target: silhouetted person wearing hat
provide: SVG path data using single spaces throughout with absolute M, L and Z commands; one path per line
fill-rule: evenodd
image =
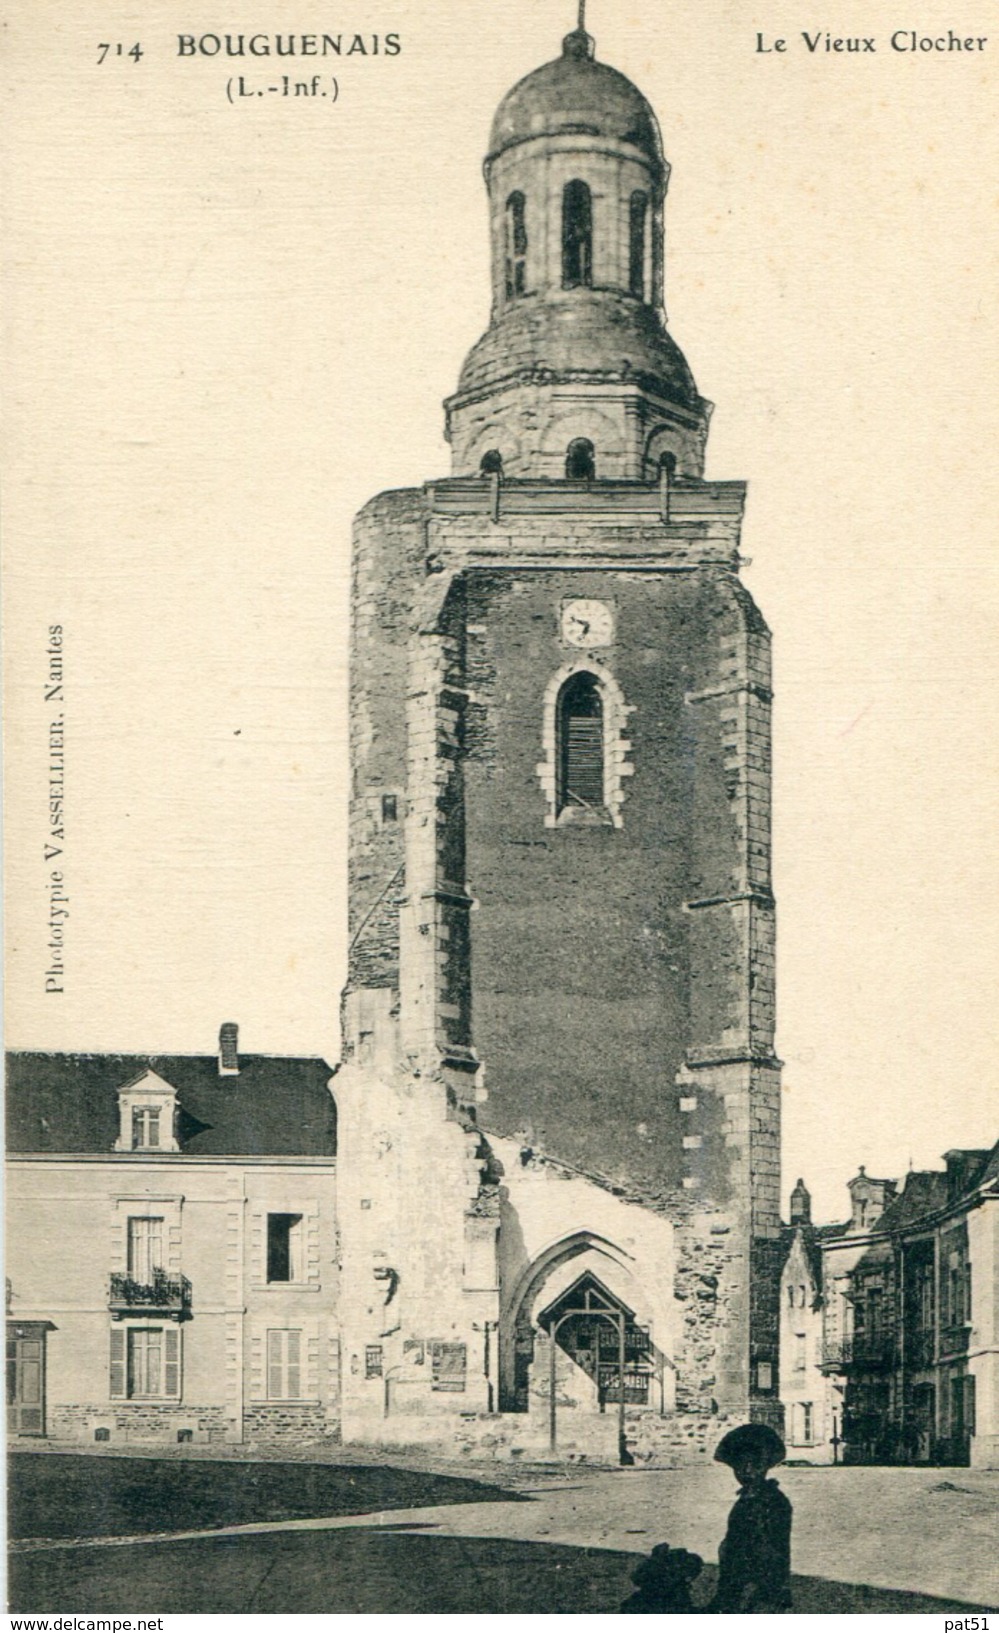
M 763 1424 L 747 1424 L 727 1432 L 715 1450 L 715 1460 L 731 1467 L 742 1489 L 730 1513 L 727 1531 L 719 1550 L 719 1576 L 717 1593 L 709 1609 L 715 1613 L 779 1612 L 791 1609 L 790 1574 L 790 1544 L 793 1507 L 776 1482 L 766 1478 L 769 1469 L 783 1460 L 786 1450 L 778 1434 Z
M 622 1613 L 689 1613 L 695 1610 L 688 1586 L 701 1572 L 703 1562 L 699 1555 L 664 1544 L 655 1545 L 648 1557 L 641 1561 L 631 1578 L 637 1589 L 620 1607 Z

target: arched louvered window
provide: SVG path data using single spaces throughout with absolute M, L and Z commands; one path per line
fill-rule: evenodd
M 573 180 L 566 184 L 563 191 L 562 237 L 563 241 L 563 286 L 592 285 L 592 208 L 590 188 L 582 180 Z
M 515 191 L 507 198 L 505 214 L 505 281 L 507 298 L 512 299 L 525 293 L 526 287 L 526 270 L 527 236 L 525 217 L 525 198 L 523 192 Z
M 595 452 L 593 444 L 589 439 L 579 438 L 571 442 L 567 450 L 565 471 L 566 479 L 588 481 L 595 479 Z
M 558 783 L 557 807 L 559 812 L 569 808 L 602 810 L 604 803 L 604 723 L 602 702 L 598 682 L 592 674 L 581 672 L 571 676 L 561 690 L 557 705 Z
M 648 203 L 648 195 L 641 190 L 631 193 L 629 219 L 629 286 L 631 293 L 641 299 L 645 297 L 646 279 L 645 275 Z

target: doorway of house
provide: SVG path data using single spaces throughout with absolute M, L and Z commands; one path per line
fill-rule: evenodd
M 7 1387 L 7 1432 L 13 1436 L 45 1436 L 45 1339 L 49 1323 L 8 1323 L 6 1343 Z

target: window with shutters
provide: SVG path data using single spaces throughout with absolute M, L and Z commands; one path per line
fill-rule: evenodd
M 594 657 L 570 663 L 553 673 L 545 689 L 541 720 L 543 758 L 535 767 L 546 802 L 545 826 L 566 827 L 573 825 L 605 825 L 620 829 L 624 824 L 625 780 L 634 773 L 627 722 L 635 707 L 627 704 L 611 670 Z
M 110 1394 L 112 1399 L 179 1399 L 181 1391 L 181 1330 L 176 1325 L 121 1327 L 112 1328 L 110 1336 Z
M 267 1283 L 301 1282 L 304 1276 L 304 1224 L 303 1215 L 299 1213 L 269 1213 L 267 1217 Z
M 793 1444 L 802 1445 L 810 1445 L 813 1441 L 813 1404 L 809 1402 L 796 1402 L 791 1406 L 790 1421 L 790 1433 L 789 1438 Z
M 562 688 L 557 712 L 558 750 L 558 794 L 557 807 L 560 814 L 568 808 L 600 812 L 604 804 L 604 730 L 603 709 L 599 685 L 594 675 L 582 672 L 572 675 Z
M 562 280 L 565 287 L 592 285 L 592 204 L 590 187 L 584 182 L 577 179 L 566 183 L 563 192 L 562 243 Z
M 153 1283 L 156 1271 L 163 1269 L 163 1229 L 164 1221 L 162 1217 L 134 1216 L 128 1218 L 127 1233 L 127 1273 L 130 1280 L 147 1287 Z
M 267 1397 L 272 1400 L 286 1400 L 302 1398 L 302 1334 L 300 1329 L 269 1329 L 267 1333 Z

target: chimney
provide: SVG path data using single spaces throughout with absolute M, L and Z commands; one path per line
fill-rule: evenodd
M 803 1179 L 799 1178 L 790 1198 L 790 1224 L 795 1225 L 811 1225 L 811 1201 L 810 1194 L 804 1184 Z
M 235 1076 L 239 1074 L 238 1042 L 238 1025 L 230 1022 L 222 1024 L 219 1035 L 219 1076 Z

